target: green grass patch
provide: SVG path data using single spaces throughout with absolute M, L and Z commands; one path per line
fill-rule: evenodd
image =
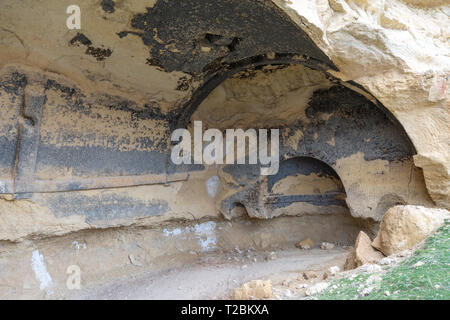
M 403 300 L 450 300 L 450 222 L 446 221 L 445 225 L 427 239 L 423 248 L 416 251 L 413 255 L 394 267 L 385 267 L 388 271 L 385 273 L 378 273 L 382 280 L 369 284 L 365 283 L 371 274 L 360 274 L 352 279 L 349 277 L 332 281 L 328 289 L 316 296 L 317 299 L 336 300 L 346 300 L 350 299 L 373 300 L 387 299 L 392 300 L 398 299 Z M 372 287 L 372 291 L 365 296 L 360 293 L 367 287 Z M 413 267 L 417 262 L 422 262 L 423 265 Z M 372 279 L 378 275 L 372 274 Z M 391 295 L 385 295 L 387 290 Z

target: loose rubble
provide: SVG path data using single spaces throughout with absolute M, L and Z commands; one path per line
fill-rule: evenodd
M 297 248 L 306 250 L 314 247 L 314 241 L 309 238 L 307 238 L 297 243 L 296 246 Z
M 314 295 L 319 293 L 328 288 L 329 284 L 330 283 L 324 282 L 320 282 L 308 288 L 305 293 L 308 296 Z
M 320 246 L 321 249 L 324 250 L 330 250 L 334 248 L 334 244 L 326 242 L 322 242 Z
M 254 280 L 244 284 L 240 287 L 234 290 L 234 299 L 237 300 L 266 299 L 271 298 L 273 295 L 272 282 L 269 280 Z
M 302 276 L 303 279 L 308 280 L 315 278 L 317 278 L 317 275 L 315 271 L 305 271 Z M 299 276 L 300 280 L 303 280 L 300 278 Z
M 369 263 L 372 264 L 377 262 L 385 256 L 382 253 L 374 249 L 371 245 L 371 241 L 368 235 L 362 231 L 361 231 L 356 239 L 354 249 L 349 255 L 344 266 L 344 270 L 350 270 Z

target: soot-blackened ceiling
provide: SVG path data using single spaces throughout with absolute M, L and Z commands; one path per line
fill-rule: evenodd
M 303 55 L 331 68 L 333 64 L 328 58 L 311 40 L 285 13 L 270 1 L 262 0 L 229 0 L 225 1 L 207 0 L 176 0 L 166 1 L 160 0 L 151 8 L 147 8 L 146 12 L 135 15 L 131 22 L 132 30 L 125 30 L 118 33 L 119 38 L 133 34 L 139 36 L 150 49 L 148 64 L 157 66 L 167 71 L 181 71 L 197 76 L 211 74 L 243 59 L 270 53 Z

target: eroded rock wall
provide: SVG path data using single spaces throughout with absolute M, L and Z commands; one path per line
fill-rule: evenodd
M 423 168 L 428 191 L 436 204 L 448 208 L 450 204 L 450 128 L 448 80 L 450 67 L 450 49 L 448 45 L 450 22 L 448 18 L 450 7 L 445 1 L 398 1 L 392 0 L 374 1 L 344 0 L 308 0 L 304 1 L 274 1 L 282 8 L 303 28 L 318 46 L 326 53 L 339 69 L 335 75 L 341 79 L 354 81 L 363 86 L 389 109 L 402 124 L 417 150 L 414 161 L 417 166 Z
M 349 207 L 353 216 L 379 220 L 385 209 L 394 204 L 418 204 L 432 206 L 426 190 L 437 205 L 449 207 L 449 108 L 446 87 L 448 79 L 448 8 L 438 1 L 432 5 L 409 1 L 275 1 L 158 1 L 116 2 L 112 7 L 101 6 L 101 1 L 81 1 L 82 30 L 68 30 L 65 25 L 67 17 L 65 4 L 59 1 L 3 1 L 0 5 L 0 125 L 1 239 L 13 241 L 62 234 L 83 229 L 137 225 L 153 226 L 167 221 L 217 218 L 230 213 L 222 205 L 228 198 L 229 210 L 235 204 L 254 199 L 246 204 L 248 214 L 262 218 L 301 214 L 343 212 Z M 307 157 L 322 161 L 334 171 L 321 176 L 323 169 L 284 176 L 271 194 L 268 179 L 253 178 L 246 170 L 247 181 L 239 181 L 238 167 L 175 166 L 170 163 L 170 133 L 177 127 L 188 126 L 193 119 L 201 119 L 209 126 L 223 129 L 236 126 L 245 128 L 282 127 L 282 160 Z M 265 203 L 268 198 L 286 192 L 286 196 L 305 196 L 279 207 Z M 209 190 L 208 180 L 218 176 L 221 188 Z M 319 192 L 302 187 L 301 182 L 318 186 Z M 329 190 L 336 194 L 323 197 Z
M 422 203 L 432 205 L 424 185 L 422 171 L 413 164 L 414 147 L 400 125 L 385 110 L 331 76 L 300 66 L 280 67 L 266 67 L 259 70 L 250 70 L 238 74 L 226 81 L 211 93 L 192 116 L 193 120 L 202 120 L 206 126 L 223 130 L 227 128 L 265 128 L 280 127 L 280 156 L 281 160 L 279 172 L 274 176 L 260 177 L 258 166 L 232 165 L 224 166 L 220 174 L 224 186 L 218 206 L 227 217 L 231 217 L 234 203 L 243 203 L 251 216 L 267 218 L 283 214 L 338 212 L 343 200 L 347 203 L 353 216 L 380 220 L 386 209 L 398 203 Z M 317 181 L 310 180 L 317 174 L 337 180 L 342 186 L 321 190 L 320 185 L 331 180 Z M 273 190 L 273 185 L 281 180 L 298 191 L 295 196 L 285 191 L 290 188 L 286 186 L 281 191 Z M 314 167 L 313 159 L 326 165 L 319 169 Z M 296 166 L 290 165 L 291 161 L 299 161 Z M 308 190 L 308 186 L 315 190 Z

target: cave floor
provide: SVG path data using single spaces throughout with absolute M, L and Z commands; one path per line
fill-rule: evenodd
M 227 299 L 232 298 L 234 289 L 249 281 L 259 279 L 272 281 L 274 294 L 273 299 L 300 299 L 305 298 L 305 284 L 309 286 L 314 283 L 322 281 L 323 272 L 333 265 L 342 268 L 349 250 L 340 247 L 336 247 L 330 250 L 313 249 L 309 250 L 302 250 L 294 248 L 276 251 L 259 252 L 250 250 L 244 252 L 236 248 L 235 252 L 229 253 L 210 253 L 200 256 L 196 262 L 183 267 L 156 273 L 143 270 L 138 274 L 116 280 L 112 280 L 97 286 L 69 292 L 62 298 L 67 299 L 192 299 Z M 318 277 L 310 280 L 297 279 L 305 271 L 315 271 Z

